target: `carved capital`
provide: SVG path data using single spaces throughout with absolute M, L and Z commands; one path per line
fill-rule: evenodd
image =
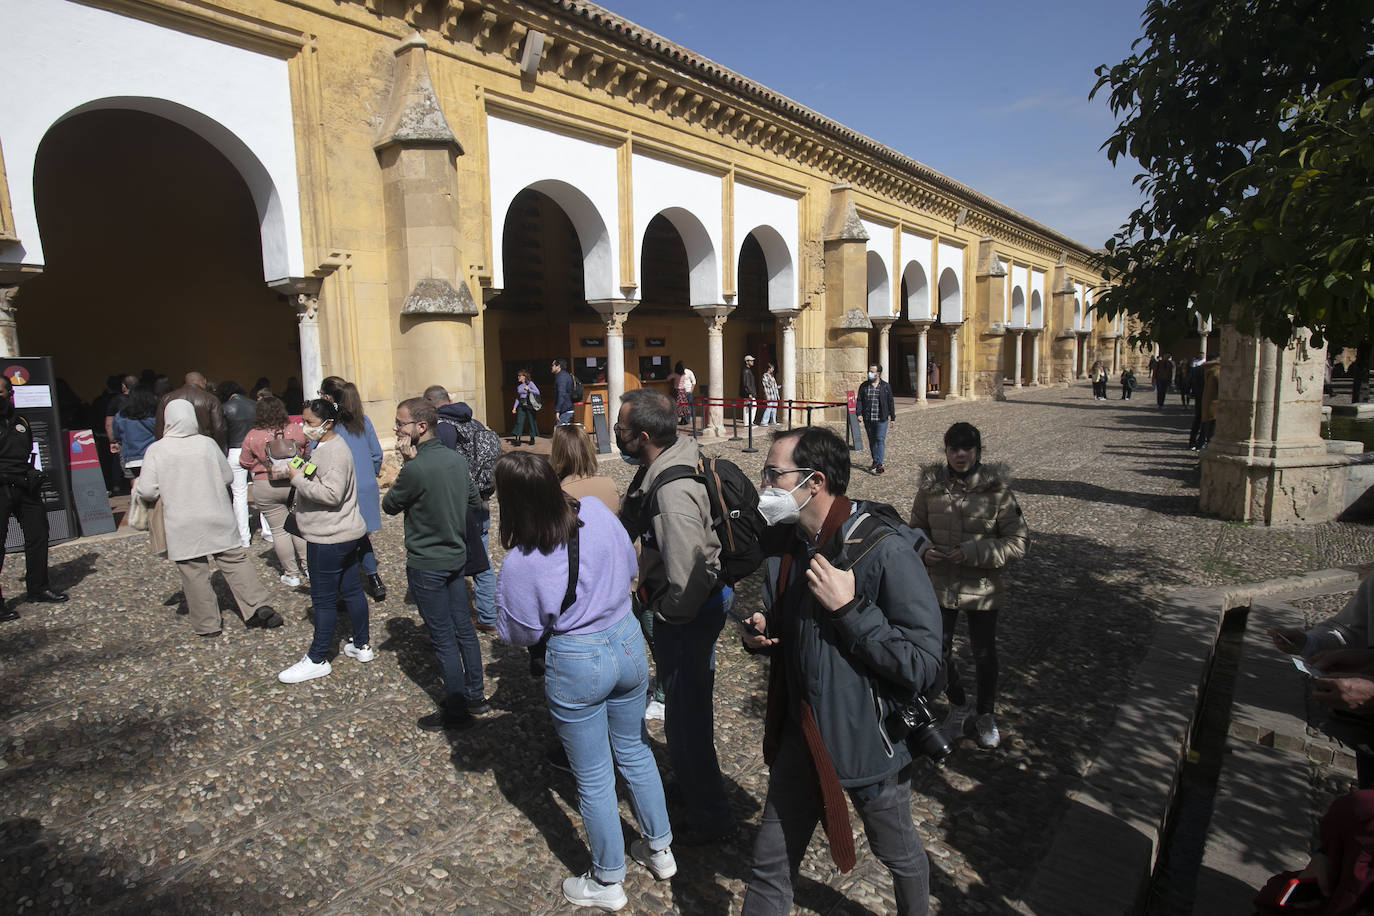
M 291 297 L 292 303 L 296 309 L 298 320 L 303 323 L 316 321 L 320 303 L 318 294 L 301 293 Z
M 781 331 L 785 333 L 791 333 L 795 331 L 797 319 L 802 311 L 796 308 L 791 310 L 780 310 L 772 311 L 771 313 Z
M 639 304 L 639 300 L 625 299 L 603 299 L 601 300 L 588 300 L 587 304 L 595 310 L 602 319 L 608 333 L 618 335 L 623 333 L 624 324 L 635 307 Z
M 729 315 L 735 310 L 733 306 L 719 305 L 721 306 L 694 306 L 693 310 L 705 321 L 709 335 L 718 335 L 722 332 Z
M 0 286 L 0 322 L 15 323 L 17 308 L 17 300 L 21 289 L 17 286 Z

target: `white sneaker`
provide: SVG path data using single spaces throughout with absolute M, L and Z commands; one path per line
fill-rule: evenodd
M 347 656 L 356 660 L 364 663 L 372 661 L 375 656 L 374 650 L 368 645 L 364 645 L 360 647 L 356 647 L 351 637 L 343 646 L 343 653 Z
M 306 655 L 298 662 L 279 673 L 278 677 L 281 682 L 291 684 L 329 675 L 332 670 L 331 664 L 327 661 L 318 663 L 314 662 Z
M 616 911 L 627 905 L 627 898 L 620 883 L 604 884 L 596 880 L 588 873 L 587 875 L 565 878 L 562 884 L 563 895 L 569 902 L 579 906 L 594 907 L 608 911 Z
M 630 848 L 631 855 L 634 860 L 648 869 L 656 880 L 664 880 L 673 877 L 677 871 L 675 859 L 670 848 L 655 851 L 650 848 L 646 839 L 638 838 L 632 841 Z
M 664 720 L 665 716 L 665 708 L 662 702 L 655 700 L 650 700 L 646 705 L 644 718 L 647 720 Z
M 291 588 L 298 588 L 301 584 L 301 578 L 298 576 L 287 574 L 282 574 L 280 577 L 280 581 L 285 585 Z
M 980 715 L 970 722 L 972 733 L 980 747 L 987 749 L 997 748 L 1000 743 L 1000 734 L 992 713 Z

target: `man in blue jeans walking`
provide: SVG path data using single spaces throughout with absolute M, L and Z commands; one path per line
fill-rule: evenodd
M 614 431 L 620 451 L 642 467 L 630 487 L 621 514 L 632 539 L 641 539 L 639 596 L 654 618 L 654 650 L 658 678 L 665 691 L 665 735 L 670 759 L 683 798 L 685 825 L 674 819 L 674 835 L 677 845 L 705 845 L 728 837 L 736 829 L 714 745 L 713 698 L 716 641 L 732 602 L 733 590 L 719 582 L 720 544 L 711 524 L 710 502 L 704 485 L 698 478 L 671 480 L 654 491 L 657 510 L 649 517 L 645 497 L 663 471 L 678 464 L 696 469 L 700 451 L 693 438 L 679 438 L 675 403 L 660 391 L 644 388 L 624 393 Z
M 573 378 L 566 361 L 560 358 L 552 361 L 551 370 L 553 374 L 555 395 L 554 400 L 554 408 L 558 423 L 563 424 L 571 423 L 574 415 L 573 391 L 574 387 Z
M 473 717 L 491 710 L 484 698 L 480 645 L 468 612 L 465 577 L 467 513 L 479 510 L 480 503 L 464 458 L 436 438 L 437 412 L 426 398 L 412 398 L 398 404 L 395 421 L 398 448 L 404 455 L 413 448 L 414 456 L 403 467 L 397 479 L 382 501 L 382 510 L 392 515 L 403 512 L 409 587 L 429 631 L 440 668 L 445 698 L 441 709 L 419 719 L 418 726 L 431 731 L 462 729 L 473 725 Z
M 859 414 L 865 424 L 872 460 L 869 470 L 875 474 L 884 474 L 885 439 L 889 424 L 895 421 L 895 401 L 889 383 L 882 379 L 882 366 L 874 364 L 868 367 L 867 378 L 860 386 L 857 393 L 857 406 Z

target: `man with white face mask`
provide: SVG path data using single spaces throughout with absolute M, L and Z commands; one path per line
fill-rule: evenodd
M 894 535 L 902 522 L 892 506 L 848 499 L 849 449 L 839 437 L 824 428 L 803 428 L 778 435 L 763 468 L 759 510 L 771 526 L 765 544 L 764 612 L 753 613 L 741 633 L 747 650 L 772 657 L 763 748 L 771 776 L 742 913 L 788 913 L 800 863 L 817 823 L 824 825 L 833 859 L 843 873 L 855 866 L 855 852 L 843 792 L 847 791 L 864 824 L 868 845 L 893 875 L 897 913 L 926 914 L 929 910 L 929 866 L 910 813 L 910 751 L 905 741 L 888 738 L 888 719 L 905 698 L 927 691 L 939 677 L 941 639 L 939 610 L 925 570 L 909 540 Z M 857 539 L 856 555 L 848 553 L 850 539 Z M 888 536 L 872 535 L 882 525 Z

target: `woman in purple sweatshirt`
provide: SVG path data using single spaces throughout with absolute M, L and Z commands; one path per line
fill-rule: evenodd
M 493 474 L 500 507 L 500 538 L 507 552 L 498 577 L 496 598 L 499 636 L 517 645 L 529 646 L 548 636 L 545 687 L 549 708 L 577 783 L 580 809 L 593 859 L 589 873 L 563 880 L 564 897 L 574 904 L 614 910 L 624 906 L 625 853 L 615 789 L 615 766 L 628 785 L 642 836 L 631 843 L 630 854 L 661 881 L 677 872 L 670 846 L 672 836 L 660 775 L 642 727 L 648 679 L 647 652 L 639 624 L 631 610 L 630 588 L 637 569 L 635 552 L 618 517 L 594 496 L 578 500 L 565 496 L 550 464 L 540 456 L 512 451 L 496 461 Z M 576 545 L 576 578 L 571 577 L 569 543 Z

